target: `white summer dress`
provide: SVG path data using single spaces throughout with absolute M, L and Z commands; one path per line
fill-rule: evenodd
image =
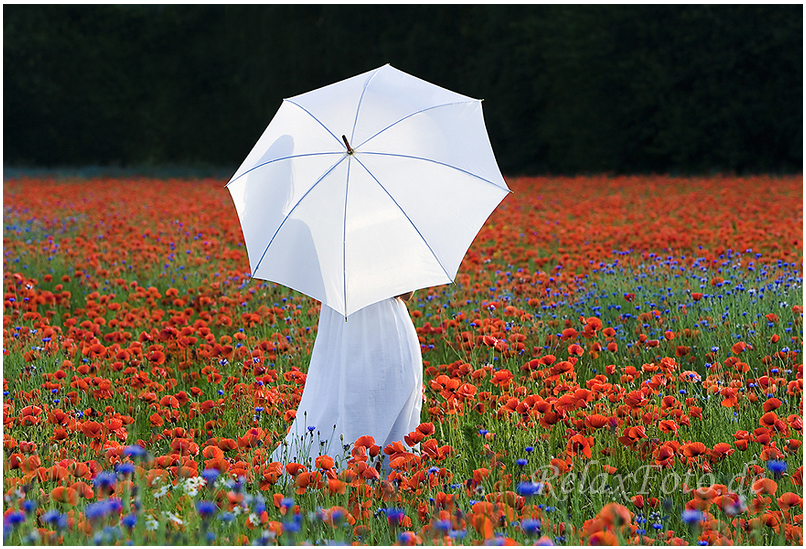
M 343 445 L 350 445 L 363 435 L 370 435 L 381 448 L 395 441 L 400 441 L 419 425 L 422 402 L 422 359 L 419 340 L 405 303 L 399 298 L 390 298 L 366 307 L 350 315 L 346 321 L 343 315 L 323 304 L 305 385 L 295 419 L 285 439 L 273 453 L 271 461 L 294 462 L 309 465 L 320 455 L 329 455 L 339 462 L 339 456 L 349 455 Z

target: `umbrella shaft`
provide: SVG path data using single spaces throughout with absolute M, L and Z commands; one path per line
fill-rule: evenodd
M 347 148 L 347 153 L 351 155 L 354 152 L 349 143 L 345 135 L 342 135 L 342 138 Z

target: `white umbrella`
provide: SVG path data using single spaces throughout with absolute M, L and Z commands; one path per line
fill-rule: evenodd
M 239 216 L 253 277 L 280 283 L 323 302 L 346 317 L 365 306 L 408 291 L 452 282 L 467 250 L 481 226 L 509 190 L 497 166 L 483 120 L 481 101 L 457 94 L 387 66 L 285 100 L 248 156 L 227 184 Z

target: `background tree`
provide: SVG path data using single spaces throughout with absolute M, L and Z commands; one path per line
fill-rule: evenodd
M 387 64 L 458 92 L 485 100 L 485 119 L 502 170 L 508 174 L 612 172 L 800 172 L 802 168 L 802 5 L 654 5 L 650 6 L 480 5 L 5 5 L 4 10 L 4 158 L 7 166 L 153 165 L 172 164 L 236 167 L 266 126 L 283 99 Z

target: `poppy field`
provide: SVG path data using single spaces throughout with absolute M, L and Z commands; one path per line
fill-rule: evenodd
M 124 544 L 609 545 L 801 545 L 803 541 L 803 211 L 802 176 L 707 177 L 613 176 L 509 179 L 512 190 L 481 230 L 464 259 L 454 284 L 417 291 L 408 306 L 420 339 L 424 364 L 422 424 L 400 442 L 381 448 L 368 435 L 310 463 L 269 462 L 272 450 L 284 437 L 302 393 L 319 314 L 318 302 L 273 283 L 251 279 L 239 223 L 224 181 L 215 179 L 17 177 L 3 181 L 3 536 L 5 544 Z M 329 437 L 332 426 L 310 425 L 310 444 Z

